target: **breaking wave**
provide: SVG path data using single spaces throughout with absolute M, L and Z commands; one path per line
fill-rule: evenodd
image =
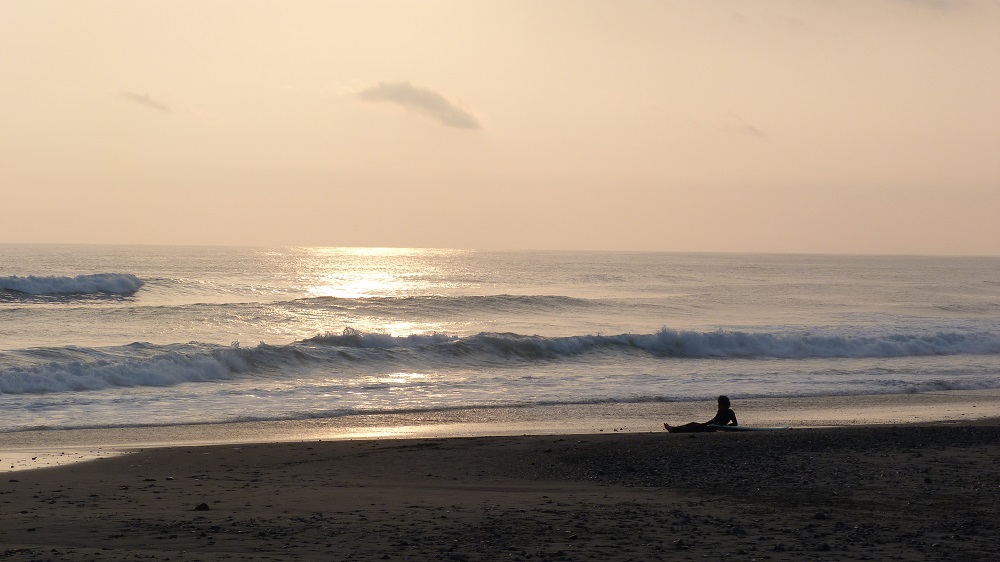
M 104 273 L 98 274 L 77 275 L 73 277 L 65 276 L 18 276 L 0 277 L 0 291 L 6 291 L 32 295 L 83 295 L 94 294 L 131 295 L 138 291 L 143 285 L 143 281 L 131 274 Z
M 100 359 L 92 361 L 75 361 L 55 362 L 29 367 L 15 367 L 0 369 L 0 394 L 42 394 L 58 392 L 97 390 L 114 387 L 171 386 L 187 382 L 205 382 L 229 379 L 236 373 L 246 371 L 248 367 L 238 347 L 203 353 L 166 352 L 146 359 Z M 96 356 L 105 355 L 96 350 L 92 353 Z
M 134 344 L 111 353 L 104 349 L 73 348 L 44 350 L 45 362 L 0 368 L 0 394 L 34 394 L 96 390 L 115 387 L 171 386 L 184 383 L 221 381 L 240 377 L 276 378 L 304 372 L 345 373 L 370 373 L 385 370 L 441 370 L 478 371 L 540 361 L 576 361 L 596 353 L 614 357 L 626 364 L 630 357 L 651 357 L 658 360 L 727 358 L 744 359 L 891 358 L 942 355 L 1000 355 L 1000 336 L 992 333 L 866 336 L 844 337 L 720 331 L 706 332 L 663 330 L 653 334 L 592 335 L 560 337 L 531 336 L 506 333 L 485 333 L 464 337 L 441 334 L 394 336 L 347 329 L 343 333 L 323 335 L 286 345 L 260 345 L 249 348 L 203 344 L 170 345 Z
M 381 349 L 399 348 L 434 349 L 452 354 L 515 357 L 527 359 L 555 359 L 592 352 L 641 351 L 665 358 L 866 358 L 974 354 L 1000 354 L 1000 336 L 990 333 L 940 333 L 932 335 L 842 336 L 790 335 L 734 331 L 695 332 L 664 329 L 654 334 L 595 335 L 554 337 L 485 333 L 463 338 L 438 334 L 395 337 L 383 334 L 364 333 L 349 329 L 342 334 L 317 336 L 304 342 L 333 346 Z

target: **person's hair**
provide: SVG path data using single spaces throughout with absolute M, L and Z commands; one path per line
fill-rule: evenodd
M 719 409 L 729 409 L 731 404 L 729 398 L 724 395 L 720 395 L 718 398 Z

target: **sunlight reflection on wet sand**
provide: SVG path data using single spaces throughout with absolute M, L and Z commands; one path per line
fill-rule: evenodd
M 291 441 L 459 437 L 630 432 L 662 432 L 663 421 L 702 421 L 714 414 L 713 402 L 648 402 L 546 406 L 527 408 L 489 408 L 428 412 L 351 416 L 321 419 L 151 427 L 12 432 L 0 434 L 0 472 L 59 465 L 146 448 L 166 446 Z M 788 426 L 799 428 L 830 426 L 960 422 L 995 418 L 1000 410 L 1000 389 L 966 391 L 946 391 L 915 394 L 863 396 L 732 400 L 741 424 L 751 426 Z

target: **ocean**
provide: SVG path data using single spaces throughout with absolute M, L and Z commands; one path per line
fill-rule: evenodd
M 1000 257 L 961 257 L 703 254 L 599 252 L 504 252 L 422 249 L 0 245 L 0 433 L 34 429 L 111 428 L 268 420 L 304 420 L 378 414 L 459 411 L 472 408 L 529 408 L 556 405 L 698 401 L 724 394 L 734 398 L 841 396 L 1000 388 Z

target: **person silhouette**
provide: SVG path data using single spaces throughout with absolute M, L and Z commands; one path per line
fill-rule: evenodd
M 738 422 L 728 397 L 724 395 L 720 395 L 717 400 L 718 402 L 718 410 L 715 416 L 707 422 L 702 423 L 698 422 L 693 422 L 679 426 L 672 426 L 665 422 L 664 427 L 668 432 L 675 433 L 709 432 L 718 431 L 718 426 L 739 426 Z

